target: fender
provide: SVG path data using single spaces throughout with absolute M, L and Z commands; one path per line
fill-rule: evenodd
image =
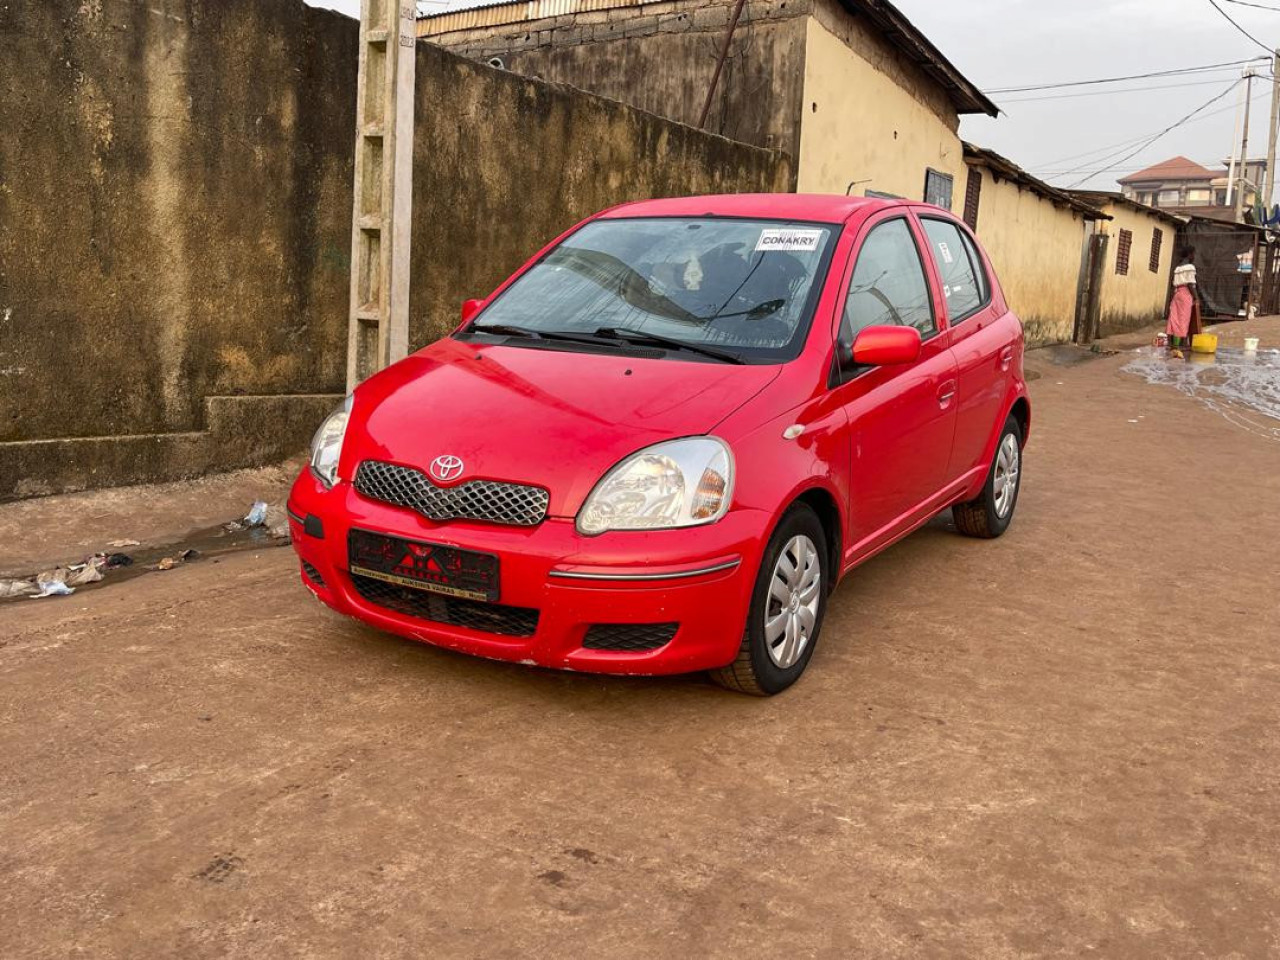
M 1025 401 L 1027 410 L 1026 423 L 1023 438 L 1024 450 L 1031 434 L 1032 420 L 1029 397 L 1024 380 L 1019 377 L 1011 382 L 1001 409 L 1001 414 L 992 428 L 991 434 L 984 449 L 984 457 L 982 462 L 989 465 L 993 461 L 1002 430 L 1016 403 Z M 962 499 L 971 499 L 979 494 L 987 478 L 989 467 L 984 469 L 973 485 Z

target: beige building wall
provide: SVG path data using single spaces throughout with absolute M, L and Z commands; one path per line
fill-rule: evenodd
M 1172 260 L 1175 254 L 1176 230 L 1172 222 L 1121 203 L 1110 203 L 1103 211 L 1114 219 L 1098 222 L 1099 231 L 1110 236 L 1103 270 L 1099 336 L 1103 337 L 1161 323 L 1165 314 L 1170 288 Z M 1133 233 L 1128 275 L 1118 275 L 1116 269 L 1122 229 Z M 1164 233 L 1157 273 L 1149 269 L 1154 232 L 1157 228 Z
M 853 183 L 852 195 L 875 191 L 921 201 L 924 197 L 926 170 L 930 168 L 953 177 L 953 212 L 962 209 L 966 168 L 955 109 L 936 82 L 930 80 L 879 36 L 843 12 L 828 10 L 824 3 L 814 3 L 814 15 L 806 20 L 807 32 L 797 190 L 801 192 L 844 194 Z
M 1007 180 L 996 180 L 989 168 L 975 167 L 983 176 L 977 222 L 977 234 L 992 261 L 1010 307 L 1022 319 L 1028 342 L 1035 344 L 1069 341 L 1073 336 L 1080 272 L 1089 223 L 1078 213 Z

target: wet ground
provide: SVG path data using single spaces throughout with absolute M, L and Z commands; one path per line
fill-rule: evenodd
M 1280 348 L 1247 349 L 1222 346 L 1213 354 L 1184 351 L 1182 358 L 1175 357 L 1167 350 L 1154 347 L 1138 348 L 1124 367 L 1124 371 L 1144 378 L 1148 383 L 1175 388 L 1184 395 L 1198 400 L 1236 425 L 1265 439 L 1280 442 Z
M 332 614 L 306 595 L 287 549 L 244 552 L 73 597 L 0 607 L 0 917 L 0 957 L 634 957 L 1268 957 L 1280 954 L 1280 596 L 1274 585 L 1280 550 L 1271 508 L 1280 498 L 1280 447 L 1195 395 L 1123 370 L 1140 356 L 1127 352 L 1066 364 L 1035 354 L 1034 425 L 1019 513 L 1008 536 L 990 544 L 961 539 L 941 520 L 855 572 L 838 590 L 809 675 L 787 695 L 764 702 L 724 693 L 698 678 L 611 680 L 484 662 L 389 638 Z M 64 528 L 66 512 L 51 502 L 25 508 L 24 535 Z M 1265 345 L 1280 346 L 1280 321 L 1261 321 Z

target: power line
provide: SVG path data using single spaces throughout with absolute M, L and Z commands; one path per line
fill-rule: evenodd
M 1221 83 L 1221 77 L 1210 80 L 1176 84 L 1154 85 L 1128 88 L 1120 90 L 1100 91 L 1032 97 L 1002 99 L 1002 104 L 1040 102 L 1106 96 L 1117 96 L 1123 94 L 1195 87 L 1216 86 Z
M 1181 119 L 1172 124 L 1141 145 L 1138 149 L 1112 164 L 1101 172 L 1105 172 L 1109 169 L 1124 163 L 1136 156 L 1148 147 L 1175 129 L 1185 124 L 1214 104 L 1231 94 L 1244 80 L 1236 80 L 1223 91 Z M 1070 185 L 1076 187 L 1088 180 L 1101 174 L 1091 174 Z
M 1041 170 L 1078 159 L 1091 158 L 1088 162 L 1100 163 L 1129 147 L 1151 138 L 1152 134 L 1145 134 L 1138 137 L 1110 144 L 1077 154 L 1063 157 L 1030 166 L 1029 169 Z M 1193 123 L 1236 110 L 1237 106 L 1231 106 L 1199 116 Z M 1251 98 L 1255 102 L 1269 95 L 1269 91 L 1263 90 Z M 1067 174 L 1078 171 L 1081 167 L 1074 171 L 1068 169 Z
M 1280 13 L 1280 7 L 1269 6 L 1247 0 L 1226 0 L 1228 2 L 1243 6 Z
M 1255 36 L 1244 28 L 1223 9 L 1216 0 L 1208 0 L 1209 3 L 1238 31 L 1270 54 L 1274 51 L 1266 45 Z
M 1082 86 L 1095 85 L 1196 73 L 1231 67 L 1237 67 L 1252 63 L 1263 58 L 1253 58 L 1193 67 L 1165 70 L 1125 76 L 1102 78 L 1079 81 L 1061 82 L 1024 86 L 1015 86 L 987 89 L 985 93 L 992 94 L 1028 92 Z

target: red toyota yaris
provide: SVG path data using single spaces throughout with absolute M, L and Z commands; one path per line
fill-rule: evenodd
M 292 530 L 305 584 L 332 608 L 393 633 L 479 655 L 551 667 L 616 674 L 664 674 L 708 669 L 724 686 L 754 694 L 776 694 L 797 680 L 814 654 L 830 593 L 840 576 L 949 507 L 962 533 L 991 538 L 1005 532 L 1016 506 L 1030 415 L 1023 374 L 1024 336 L 979 245 L 964 224 L 938 208 L 908 202 L 801 195 L 739 195 L 662 200 L 624 205 L 588 219 L 548 246 L 483 302 L 469 301 L 459 330 L 366 381 L 322 426 L 289 501 Z

